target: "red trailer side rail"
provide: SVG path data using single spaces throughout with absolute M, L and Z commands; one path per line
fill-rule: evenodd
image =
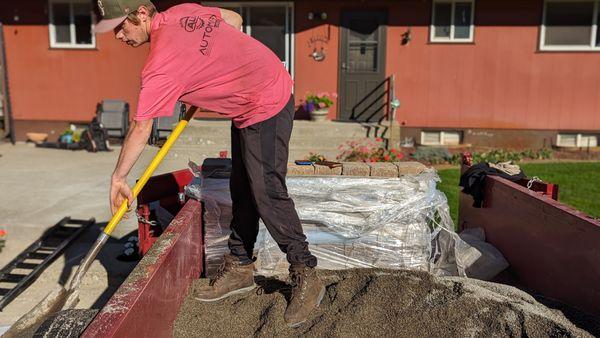
M 140 262 L 83 333 L 82 337 L 170 337 L 172 333 L 172 326 L 181 305 L 193 280 L 198 279 L 202 271 L 203 251 L 201 220 L 201 203 L 195 200 L 189 200 L 173 221 Z
M 473 197 L 461 192 L 459 202 L 459 228 L 482 227 L 486 234 L 486 240 L 501 251 L 510 264 L 508 272 L 513 279 L 514 284 L 533 290 L 596 315 L 600 315 L 600 222 L 583 213 L 562 204 L 551 198 L 557 196 L 557 189 L 539 186 L 538 192 L 496 176 L 487 176 L 485 183 L 483 208 L 473 208 Z

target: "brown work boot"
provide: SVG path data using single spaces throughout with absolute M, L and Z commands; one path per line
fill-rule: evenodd
M 316 269 L 308 267 L 304 265 L 299 265 L 295 266 L 290 266 L 290 277 L 293 288 L 291 298 L 284 315 L 285 322 L 291 327 L 296 327 L 306 321 L 310 313 L 320 305 L 325 293 L 325 285 L 316 274 Z
M 195 296 L 195 299 L 208 302 L 220 300 L 229 296 L 250 291 L 255 288 L 254 278 L 253 274 L 254 268 L 254 263 L 243 265 L 240 264 L 240 260 L 236 257 L 230 254 L 225 254 L 224 261 L 217 273 L 211 280 L 208 285 L 199 288 Z

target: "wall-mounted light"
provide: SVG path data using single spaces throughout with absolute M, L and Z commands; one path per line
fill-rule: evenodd
M 408 27 L 407 31 L 403 33 L 402 32 L 401 38 L 402 36 L 401 44 L 404 45 L 409 45 L 407 44 L 411 41 L 412 37 L 411 31 L 411 27 Z
M 320 19 L 321 20 L 326 20 L 328 16 L 326 12 L 312 12 L 312 11 L 308 13 L 308 20 Z

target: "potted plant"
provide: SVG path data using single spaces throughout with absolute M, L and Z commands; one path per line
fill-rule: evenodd
M 332 98 L 337 98 L 337 93 L 319 93 L 317 94 L 308 94 L 305 101 L 303 105 L 303 109 L 310 114 L 311 120 L 317 122 L 326 121 L 329 109 L 334 103 Z

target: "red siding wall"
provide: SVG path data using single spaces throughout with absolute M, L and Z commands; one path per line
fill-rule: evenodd
M 475 22 L 474 44 L 428 44 L 429 26 L 412 27 L 413 40 L 408 46 L 400 46 L 398 36 L 407 29 L 405 22 L 422 16 L 421 22 L 430 18 L 430 8 L 426 2 L 415 2 L 411 7 L 398 2 L 390 10 L 391 24 L 388 45 L 388 72 L 397 74 L 396 92 L 403 104 L 398 112 L 400 121 L 410 126 L 482 128 L 567 129 L 600 130 L 600 54 L 580 52 L 538 52 L 539 23 L 542 11 L 542 1 L 477 0 L 475 7 Z
M 475 42 L 471 44 L 433 44 L 428 42 L 431 1 L 414 0 L 394 1 L 378 1 L 366 2 L 332 1 L 295 1 L 295 91 L 298 102 L 309 92 L 327 91 L 338 92 L 339 23 L 341 11 L 347 9 L 388 9 L 388 23 L 386 69 L 388 75 L 396 74 L 396 94 L 402 103 L 397 119 L 410 127 L 501 128 L 600 130 L 600 54 L 592 52 L 538 52 L 539 25 L 543 0 L 477 0 L 475 10 Z M 135 49 L 122 45 L 109 33 L 97 36 L 97 50 L 58 50 L 49 48 L 47 0 L 23 0 L 18 2 L 4 2 L 0 4 L 0 18 L 5 25 L 4 29 L 13 115 L 15 120 L 86 121 L 93 115 L 96 103 L 105 98 L 120 98 L 128 101 L 135 111 L 140 81 L 139 75 L 148 51 L 148 45 Z M 326 59 L 320 63 L 309 57 L 314 48 L 325 47 Z M 329 18 L 324 21 L 306 19 L 310 11 L 327 12 Z M 401 45 L 401 36 L 410 26 L 413 40 L 407 45 Z M 160 1 L 159 7 L 164 8 L 178 1 Z M 330 118 L 336 119 L 336 106 L 330 111 Z M 21 19 L 14 21 L 15 13 Z M 324 42 L 310 43 L 316 39 Z
M 14 120 L 89 121 L 94 114 L 96 104 L 104 98 L 123 99 L 130 102 L 132 110 L 135 109 L 140 82 L 140 72 L 148 50 L 148 45 L 134 49 L 116 41 L 111 33 L 96 35 L 96 49 L 90 50 L 50 49 L 48 26 L 47 1 L 22 0 L 18 4 L 14 3 L 9 8 L 1 8 L 4 13 L 3 17 L 10 92 Z M 20 22 L 15 22 L 11 13 L 18 13 Z M 1 7 L 9 7 L 6 3 Z
M 340 14 L 343 9 L 388 9 L 388 23 L 386 69 L 388 75 L 396 74 L 396 93 L 402 104 L 398 112 L 398 120 L 407 126 L 420 127 L 558 129 L 600 130 L 600 54 L 592 52 L 538 52 L 538 37 L 542 11 L 542 1 L 477 0 L 475 6 L 475 41 L 469 44 L 441 44 L 429 43 L 430 1 L 407 0 L 403 1 L 373 1 L 350 4 L 346 1 L 310 2 L 297 2 L 295 6 L 296 34 L 295 66 L 296 72 L 296 91 L 298 98 L 308 91 L 338 91 L 338 54 Z M 313 48 L 309 43 L 311 38 L 325 34 L 329 25 L 331 40 L 324 45 L 328 57 L 322 62 L 315 62 L 309 55 Z M 308 11 L 326 11 L 329 17 L 325 22 L 307 20 Z M 401 45 L 401 36 L 409 27 L 412 32 L 412 41 L 407 45 Z M 331 112 L 330 117 L 335 118 L 335 112 Z

